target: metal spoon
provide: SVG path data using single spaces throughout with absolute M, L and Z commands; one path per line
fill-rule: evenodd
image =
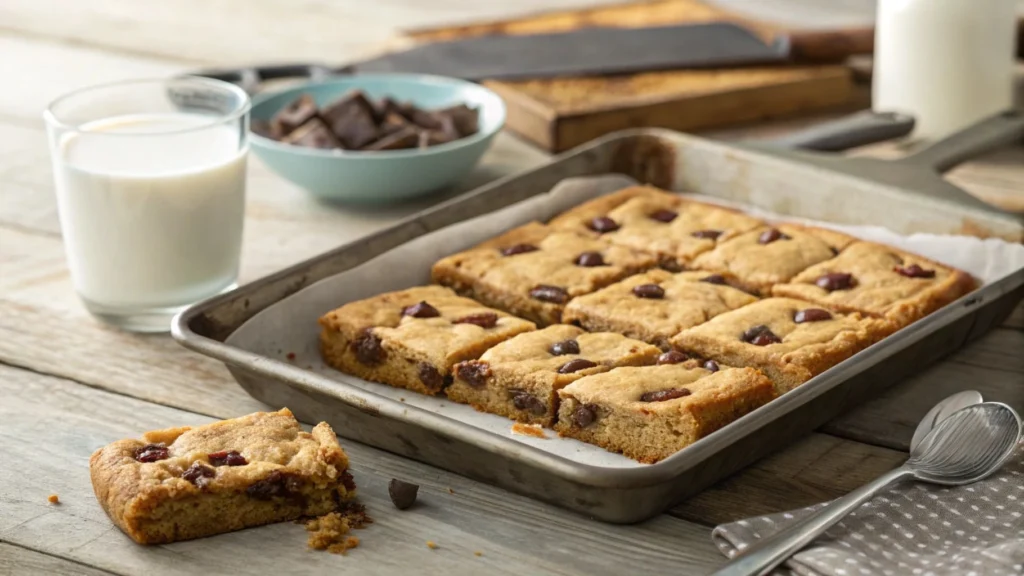
M 926 414 L 917 427 L 910 443 L 910 448 L 912 452 L 935 426 L 940 422 L 961 409 L 969 406 L 982 403 L 984 397 L 977 391 L 969 390 L 956 393 L 939 402 Z
M 1013 409 L 1001 403 L 981 403 L 964 408 L 941 421 L 911 452 L 909 460 L 904 464 L 832 503 L 791 527 L 753 547 L 744 554 L 734 559 L 715 574 L 719 576 L 745 576 L 766 574 L 891 483 L 909 478 L 949 486 L 964 485 L 983 479 L 998 469 L 1013 452 L 1021 437 L 1021 421 Z

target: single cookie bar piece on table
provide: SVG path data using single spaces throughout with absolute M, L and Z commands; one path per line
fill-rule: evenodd
M 592 292 L 635 273 L 651 268 L 657 262 L 652 255 L 567 231 L 554 229 L 539 223 L 531 223 L 515 229 L 466 251 L 440 260 L 433 266 L 432 275 L 435 282 L 450 287 L 487 305 L 507 311 L 542 325 L 558 324 L 565 305 L 574 297 Z
M 563 321 L 581 326 L 587 330 L 616 332 L 654 344 L 665 350 L 669 349 L 669 339 L 683 330 L 698 325 L 718 315 L 754 302 L 758 299 L 731 285 L 734 280 L 725 275 L 697 271 L 674 274 L 663 270 L 654 270 L 631 277 L 591 294 L 572 299 L 563 313 Z
M 551 221 L 551 226 L 571 230 L 584 235 L 597 236 L 611 243 L 656 254 L 662 267 L 677 271 L 687 268 L 694 257 L 715 247 L 718 243 L 765 224 L 762 221 L 734 210 L 691 200 L 653 187 L 636 186 L 592 200 L 566 212 Z
M 148 432 L 140 439 L 121 440 L 95 451 L 90 460 L 90 474 L 97 499 L 114 523 L 139 544 L 156 544 L 203 537 L 254 526 L 329 513 L 354 497 L 356 487 L 348 470 L 348 460 L 329 424 L 321 423 L 305 433 L 289 410 L 283 409 L 277 412 L 253 414 L 194 428 L 184 427 Z
M 748 290 L 767 296 L 774 285 L 787 282 L 808 267 L 833 258 L 843 249 L 855 240 L 851 236 L 825 229 L 793 225 L 780 225 L 776 227 L 762 227 L 743 234 L 719 244 L 715 249 L 700 255 L 692 263 L 694 268 L 717 272 L 727 272 L 736 276 Z
M 727 365 L 759 368 L 773 381 L 779 394 L 792 389 L 888 335 L 894 328 L 889 321 L 853 314 L 847 315 L 828 311 L 808 302 L 785 298 L 769 298 L 720 315 L 701 325 L 683 331 L 671 340 L 673 347 L 682 352 L 712 359 Z
M 455 381 L 446 390 L 448 397 L 454 401 L 470 404 L 476 409 L 508 417 L 523 422 L 551 427 L 557 412 L 557 390 L 582 377 L 616 367 L 654 364 L 662 351 L 654 346 L 614 333 L 586 333 L 580 328 L 568 325 L 555 325 L 544 329 L 520 335 L 490 349 L 478 359 L 461 363 L 455 367 Z
M 773 288 L 774 295 L 803 299 L 826 307 L 848 312 L 860 312 L 887 319 L 900 327 L 908 325 L 968 293 L 976 287 L 975 281 L 967 273 L 888 246 L 866 242 L 855 242 L 835 258 L 810 267 L 785 284 L 778 285 Z
M 624 367 L 582 378 L 559 391 L 561 401 L 556 429 L 561 436 L 576 438 L 645 463 L 653 463 L 663 459 L 775 398 L 775 391 L 770 380 L 756 369 L 711 366 L 711 371 L 692 360 L 680 363 L 641 367 Z
M 458 362 L 479 357 L 487 349 L 515 335 L 536 329 L 533 323 L 487 307 L 440 286 L 425 286 L 383 294 L 347 304 L 321 317 L 321 350 L 327 364 L 341 371 L 361 378 L 427 394 L 439 394 L 451 379 L 451 369 Z

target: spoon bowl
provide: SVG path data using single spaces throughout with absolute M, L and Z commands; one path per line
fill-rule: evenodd
M 934 406 L 919 423 L 910 442 L 910 451 L 914 452 L 923 439 L 943 420 L 963 408 L 983 402 L 983 397 L 978 391 L 968 390 L 956 393 L 946 398 Z
M 944 419 L 912 450 L 910 458 L 904 466 L 919 480 L 944 485 L 963 485 L 983 479 L 998 469 L 1013 452 L 1021 436 L 1021 423 L 1019 417 L 1013 409 L 1002 403 L 987 402 L 966 407 Z

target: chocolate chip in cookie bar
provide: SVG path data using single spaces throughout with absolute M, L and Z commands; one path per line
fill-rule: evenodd
M 652 463 L 659 461 L 775 398 L 774 385 L 760 372 L 751 368 L 722 367 L 713 371 L 703 368 L 699 361 L 689 360 L 681 363 L 639 367 L 623 367 L 581 378 L 557 392 L 561 401 L 556 429 L 561 436 L 575 438 L 627 456 L 641 462 Z
M 806 269 L 788 282 L 774 287 L 772 294 L 806 300 L 824 307 L 850 312 L 860 312 L 887 319 L 901 327 L 909 324 L 953 301 L 974 289 L 975 281 L 966 273 L 921 257 L 888 246 L 866 242 L 855 242 L 836 257 Z
M 329 424 L 321 423 L 306 433 L 288 409 L 275 412 L 253 414 L 193 428 L 185 427 L 148 432 L 142 438 L 117 441 L 96 451 L 90 459 L 90 474 L 97 499 L 113 522 L 139 544 L 158 544 L 203 537 L 254 526 L 329 513 L 354 497 L 356 488 L 348 467 L 348 460 Z
M 787 298 L 768 298 L 720 315 L 703 324 L 683 331 L 671 339 L 672 346 L 681 351 L 717 361 L 724 365 L 751 367 L 762 370 L 774 383 L 779 394 L 794 388 L 891 333 L 894 327 L 887 321 L 854 314 L 843 314 L 826 310 L 813 303 Z
M 387 293 L 347 304 L 321 317 L 321 351 L 326 362 L 338 370 L 365 379 L 428 394 L 439 394 L 451 380 L 451 369 L 458 362 L 479 357 L 487 349 L 518 334 L 535 329 L 533 323 L 487 307 L 440 286 L 427 286 Z
M 636 186 L 592 200 L 566 212 L 551 221 L 551 226 L 597 237 L 614 244 L 656 254 L 662 267 L 676 271 L 686 268 L 697 255 L 712 249 L 719 243 L 763 224 L 760 220 L 730 209 L 691 200 L 685 197 L 647 186 Z
M 785 225 L 759 227 L 721 243 L 713 250 L 703 253 L 692 262 L 692 268 L 714 272 L 726 272 L 735 276 L 748 290 L 765 296 L 770 295 L 772 286 L 786 282 L 809 267 L 833 258 L 855 239 L 844 234 L 820 228 Z
M 670 347 L 669 339 L 683 330 L 700 324 L 718 315 L 754 302 L 758 299 L 731 285 L 735 280 L 724 275 L 698 271 L 674 274 L 663 270 L 652 270 L 643 274 L 633 276 L 591 294 L 578 297 L 570 301 L 563 314 L 563 321 L 578 325 L 590 331 L 610 331 L 648 342 L 666 350 Z
M 466 251 L 440 260 L 432 267 L 433 280 L 485 304 L 533 321 L 542 326 L 558 323 L 565 305 L 574 297 L 592 292 L 628 276 L 657 265 L 654 255 L 612 244 L 603 240 L 549 227 L 539 223 L 531 223 L 515 229 Z
M 460 363 L 455 368 L 454 383 L 446 389 L 447 396 L 454 401 L 470 404 L 479 410 L 504 416 L 523 422 L 551 427 L 557 412 L 557 390 L 584 376 L 606 371 L 614 367 L 655 364 L 661 351 L 654 346 L 614 333 L 588 333 L 571 325 L 554 325 L 538 331 L 522 334 L 498 345 L 484 353 L 479 359 Z

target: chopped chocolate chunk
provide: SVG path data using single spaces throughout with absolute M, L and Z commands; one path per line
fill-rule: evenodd
M 382 137 L 398 132 L 410 127 L 410 122 L 403 116 L 396 112 L 389 112 L 382 120 L 379 127 L 379 132 Z
M 274 140 L 280 139 L 281 135 L 275 129 L 271 122 L 264 120 L 253 118 L 250 123 L 250 130 L 257 135 Z
M 286 143 L 306 147 L 321 149 L 337 149 L 341 147 L 341 144 L 324 122 L 318 118 L 313 118 L 293 131 L 281 140 Z
M 395 150 L 413 148 L 418 146 L 420 141 L 419 130 L 412 127 L 408 127 L 366 144 L 357 149 L 367 151 L 378 151 Z
M 794 315 L 793 319 L 795 323 L 803 323 L 830 320 L 832 317 L 831 313 L 823 309 L 813 308 L 798 310 Z
M 472 386 L 476 388 L 481 388 L 485 386 L 487 378 L 491 375 L 490 367 L 486 362 L 478 361 L 470 361 L 459 364 L 457 370 L 458 376 Z
M 525 391 L 516 389 L 509 389 L 512 396 L 512 402 L 515 408 L 522 410 L 531 412 L 537 415 L 542 415 L 547 413 L 547 406 L 539 399 Z
M 471 108 L 465 104 L 458 105 L 449 107 L 439 111 L 451 117 L 454 125 L 458 132 L 463 137 L 473 135 L 479 131 L 479 113 L 477 109 Z
M 605 233 L 614 231 L 619 228 L 619 224 L 610 218 L 602 216 L 603 217 L 595 217 L 589 222 L 588 227 L 593 230 L 600 233 Z
M 605 264 L 602 254 L 600 252 L 590 251 L 581 253 L 575 260 L 575 264 L 582 267 L 591 267 L 604 266 Z
M 353 341 L 351 345 L 354 352 L 358 360 L 365 365 L 375 365 L 381 363 L 386 357 L 386 351 L 383 349 L 381 339 L 373 333 L 372 328 L 366 328 L 360 337 Z
M 898 266 L 894 268 L 894 271 L 906 277 L 913 278 L 934 278 L 936 274 L 935 270 L 929 270 L 923 268 L 917 264 L 912 264 L 905 267 Z
M 580 348 L 576 339 L 567 339 L 553 344 L 549 350 L 551 354 L 557 356 L 571 354 L 580 354 Z
M 199 488 L 205 487 L 216 474 L 215 470 L 199 461 L 195 461 L 191 466 L 182 473 L 181 477 Z
M 472 324 L 484 328 L 491 328 L 495 326 L 498 320 L 498 314 L 491 312 L 482 312 L 484 313 L 471 314 L 453 321 L 454 324 Z
M 757 241 L 761 244 L 768 244 L 778 240 L 783 240 L 790 239 L 790 237 L 774 227 L 761 233 Z
M 419 133 L 418 147 L 425 148 L 455 141 L 459 137 L 437 130 L 421 130 Z
M 274 497 L 286 496 L 289 492 L 289 487 L 297 487 L 292 483 L 288 482 L 289 476 L 279 471 L 275 470 L 265 478 L 254 483 L 246 489 L 247 495 L 258 500 L 268 500 Z
M 596 363 L 586 359 L 578 358 L 569 361 L 562 365 L 558 370 L 559 373 L 564 374 L 572 373 L 597 366 Z
M 651 219 L 665 223 L 669 223 L 673 221 L 678 215 L 678 213 L 674 211 L 665 209 L 659 209 L 649 215 Z
M 412 506 L 416 500 L 419 486 L 415 484 L 409 483 L 396 479 L 391 479 L 388 485 L 388 492 L 391 500 L 395 507 L 400 510 L 405 510 Z
M 133 457 L 139 462 L 148 463 L 166 459 L 169 457 L 168 449 L 165 444 L 161 443 L 155 444 L 148 444 L 136 450 Z
M 295 100 L 287 105 L 276 114 L 271 121 L 271 134 L 276 134 L 280 137 L 286 136 L 315 117 L 318 111 L 316 103 L 312 97 L 308 94 L 302 94 Z
M 420 362 L 417 367 L 417 372 L 419 379 L 428 389 L 435 390 L 440 390 L 444 385 L 444 378 L 436 367 L 431 364 L 424 362 Z
M 376 123 L 373 105 L 369 102 L 363 93 L 357 90 L 349 93 L 338 100 L 328 105 L 320 112 L 320 116 L 325 120 L 331 130 L 346 149 L 360 149 L 378 139 L 379 133 Z
M 640 402 L 660 402 L 688 396 L 692 393 L 688 388 L 669 389 L 647 392 L 643 393 L 640 398 Z
M 529 244 L 515 244 L 515 245 L 501 249 L 500 251 L 502 255 L 507 257 L 523 253 L 533 252 L 539 249 L 537 246 Z
M 706 230 L 700 230 L 692 233 L 691 236 L 701 239 L 706 239 L 715 240 L 724 233 L 720 230 L 714 230 L 708 229 Z
M 597 417 L 597 406 L 593 404 L 582 404 L 574 410 L 571 417 L 574 425 L 580 428 L 585 428 L 594 422 Z
M 771 344 L 779 343 L 782 341 L 778 336 L 774 334 L 768 326 L 764 325 L 757 325 L 747 330 L 742 336 L 743 341 L 759 346 L 765 346 Z
M 717 285 L 728 285 L 728 283 L 724 276 L 716 274 L 712 274 L 699 281 Z
M 846 273 L 828 273 L 818 277 L 815 281 L 815 285 L 829 292 L 848 289 L 853 287 L 855 283 L 852 274 Z
M 211 465 L 216 466 L 240 466 L 245 465 L 249 462 L 240 453 L 234 450 L 222 451 L 208 454 L 208 458 Z
M 539 285 L 530 291 L 530 296 L 535 299 L 558 304 L 563 304 L 569 300 L 569 296 L 565 289 L 556 286 L 544 285 Z
M 430 318 L 440 316 L 440 312 L 434 307 L 425 301 L 422 301 L 418 303 L 404 308 L 402 314 L 404 316 L 409 316 L 417 318 Z
M 677 364 L 688 360 L 689 358 L 686 354 L 678 351 L 673 350 L 661 354 L 657 360 L 657 365 L 673 364 Z
M 664 297 L 665 291 L 662 287 L 656 284 L 644 284 L 636 286 L 632 290 L 633 294 L 638 297 L 648 299 L 660 299 Z
M 720 368 L 717 362 L 713 360 L 708 360 L 703 363 L 703 368 L 712 372 L 717 372 Z

